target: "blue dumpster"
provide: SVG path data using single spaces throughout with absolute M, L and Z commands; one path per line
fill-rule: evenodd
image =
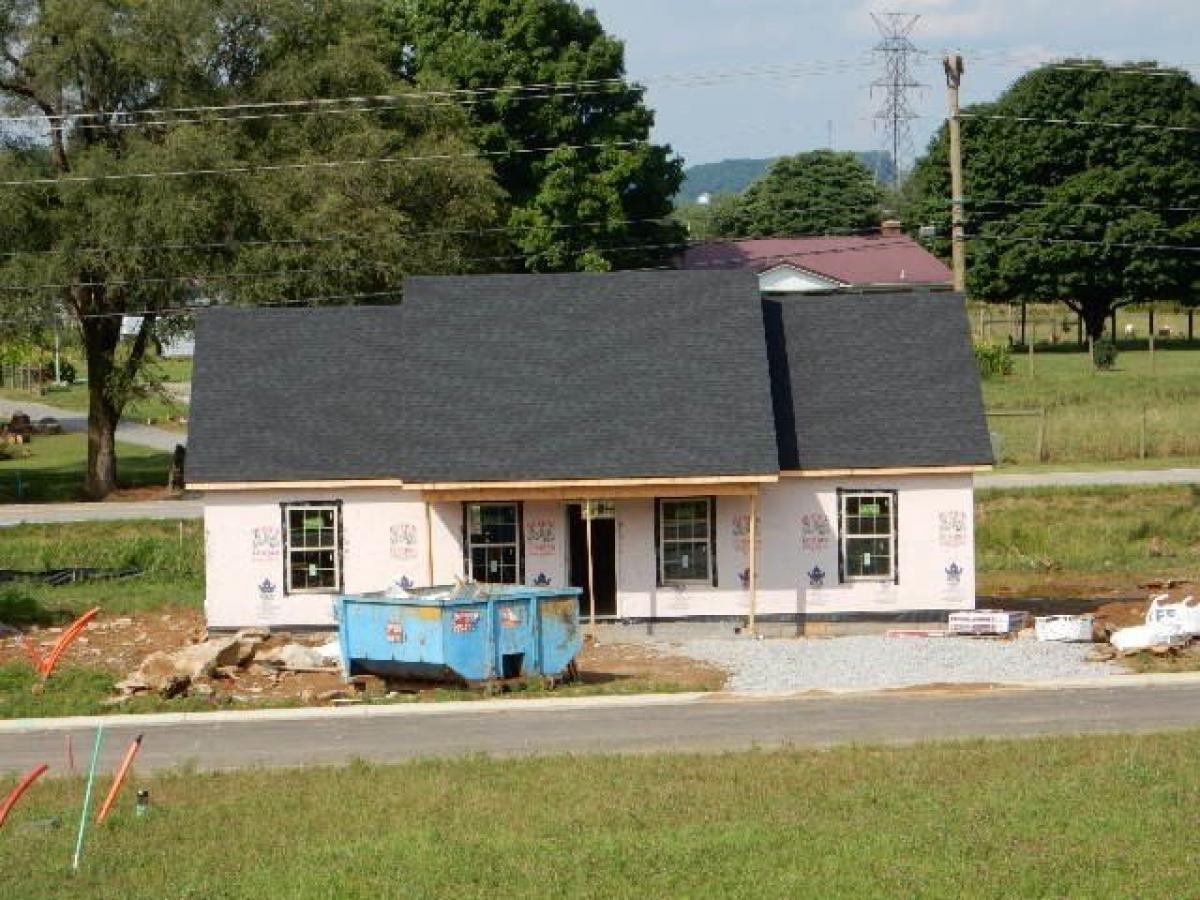
M 581 589 L 508 586 L 469 586 L 465 589 L 441 588 L 418 589 L 396 597 L 384 593 L 340 596 L 336 604 L 344 675 L 373 674 L 384 678 L 475 683 L 536 677 L 561 678 L 583 647 L 578 611 Z

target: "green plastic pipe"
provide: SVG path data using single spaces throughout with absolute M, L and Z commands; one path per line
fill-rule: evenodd
M 79 869 L 93 788 L 98 764 L 98 759 L 102 743 L 104 725 L 100 724 L 97 729 L 93 752 L 85 794 L 75 849 L 73 858 L 72 869 L 73 873 L 77 873 Z

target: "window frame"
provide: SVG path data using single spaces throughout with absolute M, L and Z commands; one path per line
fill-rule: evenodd
M 480 584 L 506 584 L 523 585 L 525 581 L 525 557 L 523 519 L 523 501 L 486 501 L 478 502 L 464 501 L 462 505 L 463 512 L 462 531 L 463 563 L 464 576 L 467 580 Z M 515 540 L 496 543 L 476 543 L 472 541 L 470 518 L 472 507 L 512 507 L 515 511 Z M 508 547 L 514 545 L 516 552 L 516 580 L 512 582 L 479 581 L 475 577 L 473 565 L 473 550 L 478 547 Z
M 874 488 L 860 488 L 848 489 L 838 488 L 837 493 L 838 554 L 839 584 L 866 583 L 899 583 L 898 491 L 894 489 Z M 877 540 L 882 536 L 878 534 L 849 534 L 847 528 L 846 502 L 852 498 L 873 498 L 886 498 L 890 504 L 889 533 L 890 573 L 875 575 L 852 575 L 847 572 L 848 556 L 848 541 L 854 539 Z
M 687 586 L 710 585 L 716 588 L 718 576 L 716 549 L 716 498 L 711 496 L 657 498 L 655 502 L 655 538 L 657 583 L 659 587 L 670 586 Z M 665 532 L 667 517 L 665 513 L 665 504 L 704 502 L 707 518 L 706 540 L 707 544 L 707 572 L 705 577 L 696 579 L 667 578 L 666 569 L 666 544 L 696 544 L 701 539 L 693 538 L 667 538 Z
M 343 502 L 339 500 L 317 500 L 289 501 L 280 503 L 282 535 L 283 592 L 285 596 L 316 596 L 344 593 L 344 552 Z M 334 538 L 330 547 L 292 547 L 289 515 L 294 510 L 332 511 Z M 333 553 L 334 575 L 334 585 L 329 587 L 294 587 L 292 581 L 292 568 L 291 561 L 293 552 L 310 552 L 314 550 L 320 552 L 329 550 Z

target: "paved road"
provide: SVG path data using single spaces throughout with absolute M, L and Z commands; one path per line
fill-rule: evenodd
M 35 421 L 49 416 L 58 420 L 66 432 L 85 432 L 87 428 L 86 412 L 68 410 L 40 403 L 0 398 L 0 417 L 6 420 L 17 410 L 27 413 Z M 120 441 L 167 452 L 172 452 L 177 444 L 186 444 L 186 433 L 170 431 L 165 429 L 127 422 L 118 425 L 117 437 Z
M 91 503 L 15 504 L 0 505 L 0 527 L 29 523 L 60 523 L 84 521 L 104 521 L 150 519 L 165 520 L 202 518 L 203 506 L 199 500 L 165 500 L 161 501 L 143 501 Z
M 975 483 L 978 488 L 1017 488 L 1128 485 L 1134 486 L 1145 485 L 1182 484 L 1200 483 L 1200 468 L 1173 468 L 1169 469 L 1149 469 L 1107 470 L 1088 472 L 1056 472 L 1013 474 L 990 474 L 976 476 Z
M 821 747 L 847 743 L 895 743 L 975 737 L 1022 737 L 1048 734 L 1138 732 L 1200 727 L 1200 684 L 1189 684 L 954 694 L 897 694 L 763 700 L 690 695 L 679 698 L 610 698 L 569 709 L 534 706 L 539 702 L 515 700 L 468 706 L 374 707 L 369 717 L 361 709 L 285 711 L 285 717 L 231 720 L 231 715 L 211 714 L 175 724 L 148 725 L 145 721 L 106 726 L 102 765 L 111 771 L 134 735 L 146 733 L 137 766 L 143 771 L 190 765 L 206 770 L 344 763 L 356 758 L 388 763 L 423 756 L 453 756 L 483 752 L 498 755 L 576 752 L 715 751 L 787 745 Z M 95 729 L 85 726 L 18 732 L 19 723 L 4 723 L 0 731 L 0 774 L 24 771 L 43 761 L 62 774 L 69 734 L 77 761 L 88 756 Z

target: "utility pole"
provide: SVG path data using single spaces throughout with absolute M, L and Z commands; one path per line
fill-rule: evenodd
M 910 92 L 926 86 L 916 81 L 912 73 L 912 58 L 920 52 L 909 37 L 919 20 L 919 15 L 896 12 L 870 14 L 883 39 L 872 49 L 882 57 L 883 73 L 871 86 L 872 97 L 878 89 L 883 92 L 883 103 L 874 118 L 883 125 L 892 158 L 892 186 L 898 186 L 901 180 L 902 164 L 912 150 L 911 121 L 918 117 L 910 100 Z
M 943 60 L 947 83 L 948 110 L 949 114 L 948 125 L 950 146 L 949 151 L 951 171 L 952 213 L 952 254 L 954 291 L 965 294 L 966 279 L 964 191 L 959 90 L 964 68 L 963 56 L 956 52 L 946 56 Z

